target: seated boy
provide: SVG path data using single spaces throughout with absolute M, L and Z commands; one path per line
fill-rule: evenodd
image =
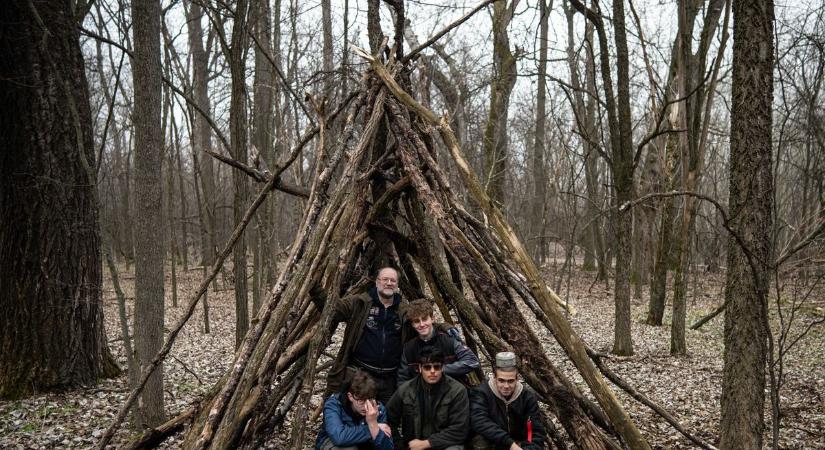
M 417 332 L 417 337 L 406 343 L 402 355 L 397 378 L 399 385 L 408 380 L 412 379 L 418 372 L 418 362 L 423 350 L 427 348 L 437 348 L 444 357 L 444 363 L 443 372 L 461 382 L 466 386 L 477 384 L 470 381 L 469 375 L 480 367 L 479 359 L 471 350 L 458 339 L 450 334 L 434 327 L 434 313 L 432 303 L 426 299 L 418 299 L 411 302 L 407 309 L 407 318 L 409 322 Z
M 355 371 L 351 381 L 344 383 L 341 392 L 332 395 L 324 402 L 323 419 L 323 424 L 315 444 L 315 450 L 343 450 L 368 449 L 393 450 L 393 445 L 390 428 L 387 424 L 387 415 L 384 406 L 375 400 L 377 389 L 377 384 L 366 372 L 359 369 Z
M 545 447 L 545 431 L 542 415 L 539 409 L 536 394 L 519 380 L 515 354 L 511 352 L 501 352 L 496 355 L 493 371 L 488 381 L 469 391 L 472 429 L 477 434 L 473 440 L 475 450 L 539 450 Z
M 392 430 L 396 448 L 406 450 L 423 450 L 428 449 L 451 450 L 463 450 L 470 426 L 469 417 L 469 403 L 467 389 L 459 382 L 443 374 L 443 356 L 437 348 L 430 347 L 423 349 L 418 360 L 420 371 L 415 377 L 401 385 L 387 404 L 388 420 Z

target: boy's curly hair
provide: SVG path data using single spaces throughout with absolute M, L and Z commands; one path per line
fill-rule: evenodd
M 411 321 L 415 319 L 426 317 L 434 317 L 433 303 L 429 300 L 425 298 L 420 298 L 410 302 L 406 312 L 407 319 Z

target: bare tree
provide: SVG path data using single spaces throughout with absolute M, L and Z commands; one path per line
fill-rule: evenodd
M 516 58 L 511 51 L 508 32 L 508 28 L 519 0 L 500 0 L 493 3 L 493 72 L 490 88 L 490 105 L 483 139 L 487 190 L 491 197 L 500 204 L 504 202 L 505 182 L 505 175 L 507 170 L 508 150 L 508 111 L 510 100 L 510 96 L 515 85 L 517 74 Z
M 545 163 L 545 152 L 547 76 L 548 26 L 550 12 L 552 8 L 552 1 L 539 0 L 540 28 L 537 94 L 536 95 L 536 113 L 535 130 L 532 155 L 532 175 L 534 182 L 530 223 L 530 238 L 535 239 L 533 248 L 533 257 L 539 262 L 545 261 L 547 254 L 547 240 L 545 234 L 545 220 L 546 196 L 548 187 Z
M 193 77 L 191 84 L 195 103 L 203 111 L 210 111 L 210 103 L 208 89 L 209 58 L 203 42 L 204 35 L 202 26 L 203 10 L 198 2 L 186 2 L 189 6 L 187 10 L 187 25 Z M 200 221 L 201 219 L 201 265 L 207 266 L 213 262 L 216 245 L 215 238 L 216 229 L 215 216 L 215 175 L 214 164 L 211 158 L 207 157 L 192 157 L 197 163 L 197 173 L 199 175 L 202 194 Z M 191 141 L 194 154 L 199 155 L 208 150 L 212 150 L 212 133 L 207 119 L 198 113 L 190 113 L 193 123 Z
M 632 139 L 629 80 L 629 57 L 625 21 L 624 0 L 614 0 L 612 9 L 616 54 L 616 95 L 614 96 L 610 57 L 606 31 L 598 3 L 593 2 L 593 9 L 589 9 L 580 0 L 571 0 L 571 4 L 594 24 L 598 37 L 600 52 L 600 63 L 608 120 L 608 127 L 611 151 L 608 160 L 611 168 L 616 204 L 621 205 L 631 201 L 635 193 L 633 180 L 635 168 L 634 153 L 632 146 Z M 612 352 L 619 355 L 633 355 L 630 308 L 630 276 L 632 249 L 631 245 L 632 227 L 632 213 L 629 208 L 619 208 L 613 222 L 616 263 L 615 288 L 614 292 L 615 308 L 614 340 Z
M 135 230 L 135 310 L 134 321 L 135 347 L 138 363 L 142 370 L 149 364 L 163 343 L 164 304 L 164 241 L 156 236 L 157 231 L 163 229 L 162 197 L 163 135 L 161 119 L 161 83 L 162 75 L 160 55 L 161 13 L 160 2 L 156 0 L 134 0 L 132 4 L 134 54 L 132 67 L 134 90 L 135 166 L 136 225 Z M 161 366 L 151 377 L 138 405 L 136 417 L 139 426 L 156 426 L 164 422 L 163 371 Z
M 252 6 L 255 12 L 252 28 L 255 38 L 255 72 L 253 92 L 254 109 L 252 121 L 252 145 L 257 151 L 257 156 L 269 168 L 274 162 L 274 103 L 276 92 L 275 68 L 269 60 L 267 53 L 272 53 L 273 45 L 271 11 L 269 0 L 255 0 Z M 255 255 L 253 293 L 253 314 L 257 312 L 260 306 L 263 287 L 268 286 L 274 281 L 271 242 L 274 225 L 272 218 L 271 198 L 263 206 L 263 210 L 258 217 L 258 237 L 254 246 Z M 279 3 L 276 7 L 281 8 Z
M 682 1 L 679 5 L 679 28 L 677 61 L 678 97 L 685 98 L 684 104 L 679 106 L 678 128 L 685 130 L 679 137 L 682 190 L 695 191 L 703 174 L 709 122 L 706 118 L 711 109 L 721 58 L 727 39 L 727 32 L 723 36 L 715 69 L 707 82 L 703 78 L 706 67 L 709 49 L 725 5 L 725 0 L 714 0 L 708 3 L 698 48 L 695 53 L 691 51 L 692 31 L 703 2 Z M 681 355 L 687 352 L 685 335 L 687 280 L 698 202 L 696 198 L 690 196 L 683 199 L 683 209 L 675 236 L 677 240 L 675 259 L 673 314 L 671 330 L 671 353 Z
M 248 159 L 247 136 L 246 88 L 245 81 L 245 56 L 247 49 L 247 23 L 249 4 L 246 0 L 239 0 L 236 5 L 229 54 L 232 83 L 230 106 L 230 128 L 232 157 L 245 165 Z M 235 338 L 236 349 L 241 343 L 249 327 L 247 272 L 246 239 L 242 236 L 233 249 L 234 286 L 236 318 L 236 328 Z M 233 169 L 234 196 L 233 201 L 233 216 L 235 223 L 241 223 L 248 201 L 248 175 L 237 169 Z
M 216 195 L 214 162 L 205 152 L 212 150 L 212 131 L 206 117 L 196 113 L 190 108 L 189 116 L 192 122 L 190 139 L 192 150 L 196 194 L 201 235 L 200 244 L 201 265 L 205 274 L 206 268 L 214 262 L 216 247 Z M 186 1 L 184 5 L 188 4 L 187 15 L 187 26 L 192 66 L 192 88 L 195 104 L 203 111 L 210 111 L 210 102 L 208 92 L 208 73 L 209 58 L 203 42 L 204 35 L 202 25 L 203 11 L 199 3 Z M 203 302 L 204 333 L 210 333 L 208 297 L 204 295 Z
M 4 99 L 0 108 L 0 145 L 4 150 L 0 156 L 0 350 L 0 398 L 18 398 L 39 391 L 65 388 L 94 383 L 100 376 L 111 376 L 119 372 L 106 344 L 101 301 L 101 261 L 92 124 L 87 83 L 76 24 L 76 12 L 65 1 L 5 4 L 0 15 L 0 84 Z
M 773 67 L 774 59 L 774 8 L 772 0 L 733 0 L 733 63 L 731 125 L 729 214 L 733 236 L 729 238 L 725 297 L 728 305 L 725 316 L 724 339 L 724 366 L 721 403 L 720 448 L 761 449 L 764 429 L 765 375 L 768 336 L 767 299 L 769 284 L 769 270 L 773 254 L 771 234 L 773 202 L 772 135 Z
M 586 270 L 598 267 L 597 280 L 607 280 L 608 269 L 605 260 L 605 245 L 601 227 L 602 221 L 600 209 L 601 197 L 599 186 L 599 172 L 598 163 L 599 153 L 596 123 L 596 83 L 595 64 L 593 52 L 593 23 L 586 23 L 584 44 L 585 56 L 585 79 L 582 83 L 578 67 L 574 29 L 574 17 L 575 11 L 565 0 L 564 5 L 568 35 L 567 54 L 573 100 L 572 105 L 576 122 L 576 127 L 581 138 L 584 159 L 585 187 L 587 196 L 584 232 L 585 259 L 583 265 Z
M 322 18 L 323 46 L 323 63 L 324 81 L 323 96 L 328 102 L 332 101 L 334 93 L 333 84 L 333 44 L 332 29 L 331 6 L 330 0 L 321 0 Z

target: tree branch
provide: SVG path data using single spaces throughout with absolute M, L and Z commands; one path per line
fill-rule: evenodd
M 462 24 L 480 10 L 497 0 L 484 0 L 476 6 L 470 11 L 460 18 L 446 26 L 446 27 L 423 43 L 414 48 L 405 56 L 401 60 L 402 64 L 407 63 L 412 58 L 423 50 L 431 45 L 453 29 Z

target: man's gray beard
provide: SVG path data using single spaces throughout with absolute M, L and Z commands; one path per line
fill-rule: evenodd
M 395 290 L 389 289 L 384 289 L 378 291 L 379 296 L 386 299 L 392 299 L 395 293 Z M 389 291 L 389 295 L 385 294 Z

